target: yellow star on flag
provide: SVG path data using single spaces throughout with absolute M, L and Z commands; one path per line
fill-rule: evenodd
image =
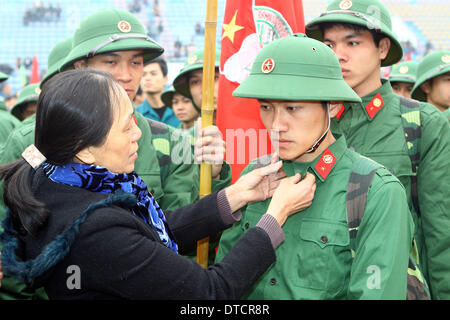
M 223 39 L 226 37 L 228 37 L 233 43 L 234 39 L 235 32 L 240 30 L 244 28 L 243 26 L 236 25 L 236 18 L 238 11 L 237 9 L 234 15 L 229 24 L 223 24 L 223 28 L 224 30 L 222 38 Z

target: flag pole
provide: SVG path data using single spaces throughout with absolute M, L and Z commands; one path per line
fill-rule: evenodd
M 202 124 L 202 128 L 213 125 L 214 107 L 214 88 L 215 66 L 215 51 L 216 37 L 217 15 L 217 0 L 207 0 L 205 27 L 204 57 L 203 66 L 202 93 L 201 120 Z M 202 162 L 200 166 L 200 191 L 199 196 L 202 198 L 211 193 L 211 165 Z M 209 237 L 197 241 L 197 261 L 202 267 L 207 268 L 208 264 Z

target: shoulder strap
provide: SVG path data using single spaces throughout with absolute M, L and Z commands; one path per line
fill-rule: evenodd
M 348 185 L 346 199 L 346 208 L 352 258 L 354 258 L 356 250 L 356 239 L 359 227 L 363 217 L 366 205 L 369 189 L 374 176 L 377 170 L 383 166 L 362 156 L 359 157 L 353 164 Z M 410 254 L 407 273 L 407 300 L 430 300 L 429 290 L 421 272 L 414 260 Z
M 374 174 L 378 169 L 382 167 L 381 165 L 362 156 L 360 156 L 353 164 L 347 189 L 346 200 L 347 221 L 348 223 L 350 238 L 350 246 L 352 253 L 353 258 L 356 248 L 356 237 L 364 212 L 366 206 L 367 196 Z
M 420 103 L 415 100 L 400 97 L 400 108 L 402 121 L 408 152 L 411 162 L 412 167 L 411 186 L 411 193 L 414 210 L 415 210 L 417 215 L 420 216 L 420 210 L 418 200 L 417 177 L 417 172 L 420 160 L 421 123 L 420 112 Z

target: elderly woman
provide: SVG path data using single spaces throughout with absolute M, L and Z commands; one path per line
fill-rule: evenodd
M 231 186 L 205 197 L 196 203 L 164 214 L 141 179 L 134 171 L 134 163 L 138 155 L 138 140 L 142 134 L 135 122 L 132 106 L 125 91 L 106 73 L 89 69 L 62 72 L 46 83 L 39 97 L 36 124 L 35 146 L 24 153 L 23 158 L 0 168 L 0 177 L 4 180 L 5 202 L 10 210 L 4 222 L 2 259 L 4 275 L 17 278 L 33 288 L 44 287 L 50 299 L 239 299 L 276 260 L 275 249 L 285 238 L 281 227 L 289 215 L 311 205 L 315 189 L 315 180 L 310 177 L 300 182 L 300 175 L 288 178 L 282 173 L 280 162 L 273 158 L 271 165 L 244 176 Z M 249 230 L 221 262 L 206 269 L 177 253 L 198 240 L 227 228 L 240 219 L 240 208 L 250 202 L 264 200 L 272 196 L 271 204 L 256 226 Z

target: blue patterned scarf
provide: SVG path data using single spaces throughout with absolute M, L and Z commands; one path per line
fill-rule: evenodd
M 148 191 L 147 187 L 143 180 L 137 175 L 135 171 L 129 174 L 116 174 L 112 173 L 103 167 L 92 165 L 76 163 L 70 163 L 63 166 L 59 166 L 53 165 L 45 161 L 42 166 L 47 177 L 55 182 L 86 189 L 91 191 L 105 194 L 109 194 L 121 190 L 124 192 L 134 194 L 137 199 L 137 203 L 132 209 L 133 213 L 142 219 L 154 229 L 158 234 L 163 244 L 170 249 L 177 253 L 178 249 L 177 244 L 170 238 L 164 214 L 156 201 Z

